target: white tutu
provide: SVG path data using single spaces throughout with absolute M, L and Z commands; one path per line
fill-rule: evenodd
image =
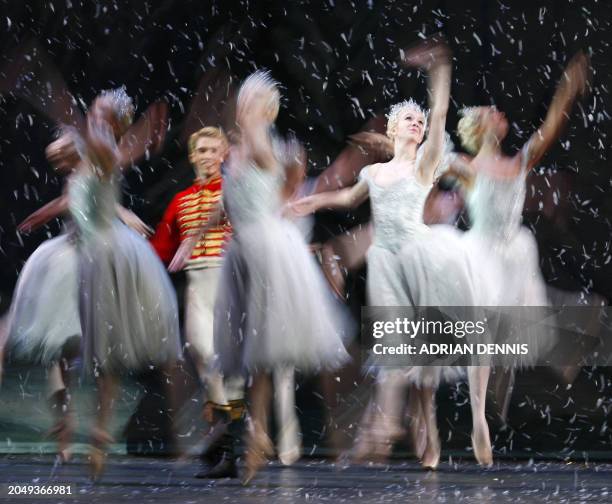
M 514 358 L 504 365 L 520 366 L 535 365 L 540 355 L 545 355 L 556 343 L 555 324 L 546 308 L 549 304 L 546 285 L 540 269 L 537 243 L 532 233 L 522 225 L 522 214 L 526 193 L 526 148 L 523 152 L 522 171 L 515 178 L 498 178 L 486 172 L 478 172 L 467 200 L 473 227 L 464 235 L 465 248 L 473 264 L 477 281 L 486 288 L 481 291 L 478 302 L 481 306 L 500 307 L 500 328 L 493 336 L 495 343 L 526 343 L 529 347 L 528 355 Z M 536 323 L 546 319 L 546 324 Z M 525 323 L 530 320 L 535 323 Z
M 77 305 L 77 257 L 73 234 L 64 234 L 42 243 L 30 257 L 21 271 L 14 294 L 8 317 L 8 344 L 17 357 L 35 360 L 47 365 L 58 357 L 62 347 L 71 337 L 80 337 L 81 331 Z
M 367 262 L 368 271 L 367 280 L 368 304 L 372 306 L 390 307 L 397 306 L 412 307 L 469 305 L 473 300 L 474 289 L 469 263 L 457 247 L 461 244 L 460 233 L 453 228 L 444 225 L 429 227 L 423 223 L 424 204 L 431 188 L 423 185 L 412 175 L 385 187 L 379 186 L 370 175 L 368 166 L 360 172 L 360 179 L 368 184 L 374 223 L 374 242 L 368 251 Z M 464 374 L 460 366 L 446 366 L 441 364 L 436 366 L 408 366 L 394 371 L 404 373 L 407 383 L 436 386 L 442 381 L 455 381 Z M 378 367 L 377 359 L 371 358 L 368 363 L 370 367 Z M 395 368 L 386 368 L 389 372 Z
M 349 319 L 342 306 L 334 298 L 299 229 L 291 222 L 278 216 L 279 202 L 278 196 L 280 177 L 248 165 L 240 175 L 226 177 L 224 192 L 235 232 L 224 261 L 215 313 L 215 347 L 219 353 L 222 368 L 225 373 L 233 373 L 243 370 L 268 370 L 280 366 L 292 366 L 301 372 L 338 367 L 349 358 L 341 341 L 348 328 Z
M 103 181 L 92 174 L 79 174 L 71 185 L 70 199 L 72 212 L 81 234 L 81 243 L 79 249 L 79 310 L 83 333 L 84 364 L 89 365 L 94 363 L 105 371 L 116 372 L 125 369 L 138 369 L 148 365 L 166 363 L 180 356 L 180 341 L 177 303 L 173 287 L 163 265 L 147 241 L 120 221 L 115 215 L 116 191 L 112 183 Z

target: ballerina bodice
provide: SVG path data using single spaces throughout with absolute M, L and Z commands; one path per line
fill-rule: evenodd
M 252 163 L 238 170 L 237 175 L 227 175 L 224 181 L 224 200 L 233 226 L 238 228 L 242 225 L 262 219 L 279 213 L 281 205 L 280 190 L 282 179 L 280 175 L 272 171 L 262 170 Z
M 422 184 L 412 175 L 403 178 L 385 187 L 379 185 L 373 180 L 368 171 L 368 166 L 360 172 L 360 180 L 367 181 L 374 223 L 374 239 L 373 244 L 393 251 L 398 251 L 408 239 L 419 233 L 424 232 L 427 228 L 423 221 L 424 205 L 431 188 Z
M 69 180 L 69 208 L 73 219 L 80 231 L 88 233 L 109 227 L 117 218 L 116 205 L 119 199 L 118 184 L 115 175 L 108 179 L 101 178 L 93 171 L 82 169 Z
M 467 203 L 473 231 L 497 240 L 506 241 L 513 238 L 520 229 L 522 224 L 522 216 L 526 195 L 526 181 L 527 171 L 522 168 L 520 174 L 511 178 L 502 178 L 493 176 L 483 171 L 477 173 L 473 187 L 468 196 Z

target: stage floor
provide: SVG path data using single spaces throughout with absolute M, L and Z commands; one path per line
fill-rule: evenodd
M 554 462 L 503 461 L 484 471 L 471 461 L 445 461 L 436 472 L 424 472 L 414 461 L 372 465 L 347 465 L 319 459 L 306 459 L 289 468 L 272 463 L 266 466 L 246 488 L 237 480 L 200 481 L 192 476 L 198 468 L 197 463 L 181 464 L 167 459 L 112 456 L 102 479 L 94 485 L 89 482 L 86 456 L 78 455 L 74 461 L 57 469 L 52 477 L 53 456 L 9 455 L 0 457 L 0 502 L 20 502 L 113 503 L 129 501 L 136 503 L 185 503 L 208 502 L 220 503 L 323 502 L 346 502 L 355 503 L 386 502 L 406 503 L 417 502 L 489 502 L 497 504 L 503 502 L 612 502 L 612 464 L 586 464 Z M 44 485 L 72 484 L 74 496 L 70 497 L 11 497 L 7 495 L 7 484 Z

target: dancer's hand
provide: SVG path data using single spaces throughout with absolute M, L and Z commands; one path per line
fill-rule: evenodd
M 448 63 L 450 59 L 451 53 L 450 49 L 442 38 L 439 36 L 430 38 L 415 46 L 402 51 L 402 62 L 407 66 L 420 68 L 427 70 L 440 64 Z
M 154 230 L 141 220 L 135 213 L 124 207 L 120 205 L 118 205 L 117 209 L 119 217 L 123 222 L 125 224 L 141 235 L 148 238 L 154 233 Z
M 266 74 L 260 73 L 261 77 L 251 78 L 248 83 L 241 88 L 238 100 L 236 114 L 237 123 L 242 127 L 247 127 L 250 125 L 256 125 L 260 123 L 270 124 L 276 119 L 276 115 L 278 111 L 273 105 L 278 99 L 278 91 L 272 80 L 268 78 Z
M 317 209 L 316 199 L 316 195 L 312 195 L 288 203 L 285 207 L 284 213 L 286 216 L 297 217 L 302 217 L 314 213 Z
M 587 90 L 587 84 L 590 65 L 588 56 L 581 51 L 573 55 L 564 72 L 564 76 L 568 87 L 574 95 L 584 95 Z
M 366 151 L 386 160 L 392 158 L 394 150 L 393 141 L 384 134 L 372 132 L 363 131 L 349 136 L 349 144 L 355 145 L 366 150 Z
M 181 242 L 181 244 L 178 249 L 168 267 L 168 271 L 174 273 L 182 270 L 186 265 L 193 252 L 194 249 L 197 243 L 197 238 L 193 236 L 187 238 Z

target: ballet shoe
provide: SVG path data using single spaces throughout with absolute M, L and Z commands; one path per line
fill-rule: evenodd
M 285 451 L 279 453 L 278 457 L 281 463 L 285 466 L 291 466 L 300 459 L 301 455 L 301 450 L 299 446 L 295 446 L 289 450 Z
M 423 453 L 423 456 L 421 460 L 421 464 L 424 469 L 434 471 L 436 470 L 439 464 L 441 453 L 441 449 L 439 439 L 432 442 L 428 442 L 426 447 Z
M 472 433 L 471 438 L 475 457 L 479 465 L 486 467 L 491 467 L 493 464 L 493 457 L 488 428 L 485 421 L 485 426 L 481 425 Z
M 263 431 L 257 434 L 251 434 L 247 442 L 247 446 L 245 458 L 246 471 L 244 476 L 242 479 L 242 485 L 244 486 L 248 485 L 257 473 L 266 463 L 269 458 L 273 455 L 274 451 L 272 443 L 269 438 Z
M 386 429 L 384 426 L 374 429 L 371 427 L 363 431 L 351 454 L 351 458 L 353 462 L 358 463 L 369 461 L 381 463 L 386 462 L 391 456 L 395 443 L 407 434 L 403 427 L 388 425 Z
M 104 449 L 107 444 L 114 442 L 113 437 L 105 431 L 99 428 L 94 428 L 92 431 L 92 444 L 91 444 L 89 457 L 90 463 L 90 474 L 92 482 L 97 482 L 100 478 L 104 470 L 106 458 L 106 453 Z
M 301 447 L 297 425 L 297 420 L 284 429 L 280 433 L 278 445 L 278 457 L 281 463 L 286 466 L 289 466 L 296 462 L 301 456 Z
M 92 482 L 98 482 L 104 470 L 105 465 L 106 453 L 102 449 L 91 446 L 89 456 L 90 460 L 90 477 Z

